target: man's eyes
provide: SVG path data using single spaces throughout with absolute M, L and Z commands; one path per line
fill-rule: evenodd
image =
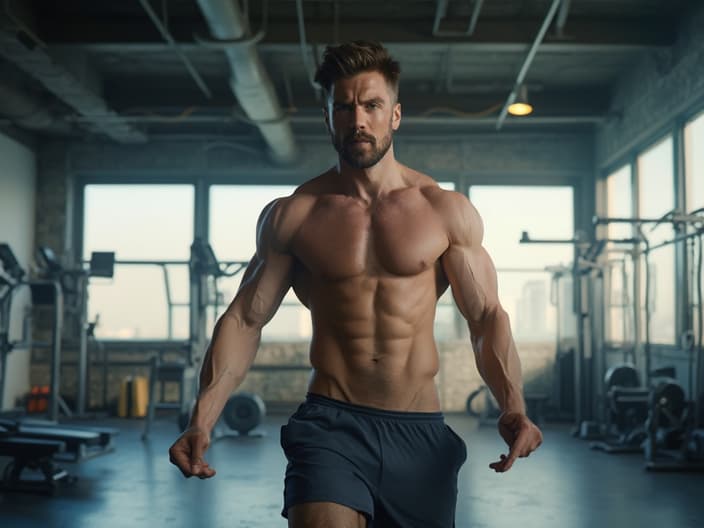
M 353 111 L 355 105 L 349 104 L 343 104 L 339 103 L 333 105 L 333 111 Z M 377 102 L 370 102 L 364 104 L 364 108 L 369 110 L 370 109 L 376 109 L 381 108 L 381 103 Z

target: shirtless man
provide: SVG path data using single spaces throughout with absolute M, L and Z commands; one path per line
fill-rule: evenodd
M 392 139 L 402 120 L 398 94 L 399 64 L 377 43 L 355 42 L 328 48 L 316 77 L 326 93 L 325 121 L 340 162 L 333 168 L 300 186 L 292 196 L 271 202 L 262 212 L 257 227 L 257 248 L 234 299 L 217 324 L 201 370 L 199 395 L 188 428 L 170 449 L 171 460 L 188 477 L 211 478 L 216 472 L 202 457 L 210 442 L 209 435 L 231 393 L 242 382 L 256 354 L 263 326 L 272 318 L 290 286 L 310 310 L 313 324 L 310 358 L 313 369 L 307 399 L 281 430 L 281 443 L 287 457 L 283 514 L 293 528 L 346 528 L 350 527 L 448 528 L 454 525 L 458 472 L 466 457 L 466 445 L 444 422 L 434 381 L 439 360 L 432 331 L 437 300 L 449 285 L 459 309 L 468 322 L 478 370 L 500 404 L 499 432 L 511 449 L 489 466 L 498 472 L 508 471 L 518 457 L 527 457 L 542 441 L 541 431 L 526 417 L 519 361 L 506 312 L 500 307 L 494 266 L 482 245 L 483 225 L 477 212 L 464 195 L 443 190 L 430 178 L 395 160 Z

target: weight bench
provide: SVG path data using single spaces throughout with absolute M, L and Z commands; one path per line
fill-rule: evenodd
M 42 493 L 52 493 L 58 481 L 68 481 L 72 480 L 68 472 L 55 465 L 55 461 L 78 462 L 110 452 L 114 449 L 113 438 L 119 431 L 108 428 L 88 428 L 57 425 L 50 422 L 36 421 L 25 422 L 5 419 L 0 419 L 0 455 L 13 459 L 5 466 L 0 488 L 7 491 L 18 491 Z M 24 475 L 25 469 L 33 470 L 35 474 L 30 476 Z M 42 478 L 38 478 L 37 471 L 41 472 Z
M 53 459 L 56 455 L 65 451 L 66 447 L 65 443 L 57 440 L 39 439 L 24 437 L 0 425 L 0 456 L 13 459 L 5 466 L 0 484 L 0 491 L 18 491 L 51 494 L 54 490 L 57 482 L 69 479 L 68 472 L 54 464 Z M 26 474 L 25 469 L 32 470 L 35 474 L 31 476 Z M 41 477 L 36 476 L 36 470 L 40 472 Z

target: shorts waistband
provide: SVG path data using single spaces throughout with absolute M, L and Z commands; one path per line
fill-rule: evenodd
M 321 395 L 313 393 L 307 393 L 306 398 L 306 403 L 321 405 L 343 410 L 353 413 L 368 415 L 388 420 L 403 421 L 414 421 L 439 422 L 444 420 L 444 416 L 442 412 L 415 412 L 394 411 L 359 405 L 331 398 Z

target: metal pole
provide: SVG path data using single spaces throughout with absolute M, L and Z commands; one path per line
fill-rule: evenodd
M 165 291 L 168 309 L 167 310 L 167 321 L 168 337 L 170 340 L 173 336 L 173 308 L 174 308 L 172 299 L 171 294 L 170 284 L 167 266 L 164 264 L 161 265 L 163 273 L 165 287 Z
M 577 346 L 574 355 L 574 418 L 577 436 L 580 436 L 580 429 L 583 415 L 582 412 L 582 362 L 584 359 L 584 323 L 582 315 L 582 292 L 581 275 L 579 272 L 579 263 L 580 257 L 577 245 L 575 243 L 573 254 L 573 311 L 576 317 L 577 329 Z
M 53 421 L 58 421 L 58 414 L 60 394 L 61 345 L 63 326 L 63 294 L 61 284 L 57 281 L 48 281 L 43 283 L 51 285 L 54 291 L 54 317 L 52 331 L 51 383 L 50 388 L 49 419 Z
M 522 85 L 539 47 L 542 42 L 562 0 L 554 0 L 551 5 L 537 36 L 530 49 L 519 72 L 513 88 L 506 101 L 501 111 L 497 122 L 496 129 L 500 130 L 507 115 L 508 108 L 515 100 L 520 87 Z
M 10 352 L 9 333 L 9 315 L 11 308 L 12 289 L 10 286 L 0 299 L 0 388 L 0 412 L 3 408 L 5 383 L 7 374 L 6 370 L 7 366 L 7 357 Z
M 78 383 L 77 406 L 76 411 L 78 415 L 85 415 L 87 396 L 88 361 L 87 338 L 87 295 L 88 277 L 86 273 L 77 275 L 77 291 L 80 296 L 79 303 L 79 354 L 78 377 Z
M 212 99 L 212 94 L 205 82 L 186 55 L 185 55 L 161 21 L 150 5 L 148 0 L 138 0 L 150 19 L 164 39 L 179 57 L 182 61 L 187 70 L 195 82 L 202 92 L 208 99 Z
M 615 223 L 623 223 L 636 225 L 653 223 L 655 224 L 662 223 L 675 224 L 680 223 L 695 224 L 704 222 L 704 216 L 695 214 L 671 214 L 660 218 L 616 217 L 602 217 L 594 216 L 592 219 L 593 225 L 599 225 Z

